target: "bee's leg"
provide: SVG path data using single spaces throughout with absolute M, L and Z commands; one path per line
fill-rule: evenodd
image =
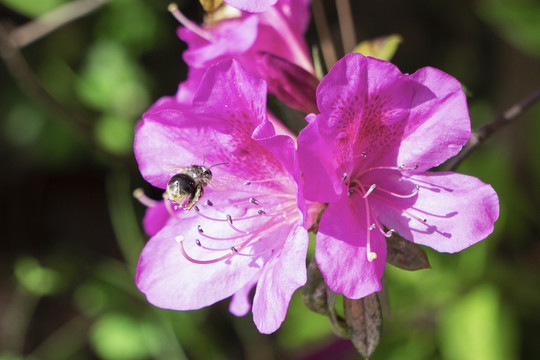
M 195 191 L 189 199 L 186 205 L 185 206 L 185 211 L 188 211 L 192 209 L 195 205 L 202 197 L 204 193 L 204 190 L 202 186 L 197 186 Z

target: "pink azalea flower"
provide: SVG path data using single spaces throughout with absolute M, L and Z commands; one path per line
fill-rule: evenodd
M 403 74 L 391 63 L 353 53 L 338 61 L 317 89 L 317 103 L 321 114 L 308 116 L 309 124 L 298 138 L 299 158 L 305 181 L 304 188 L 306 199 L 328 203 L 328 207 L 322 215 L 317 235 L 316 260 L 329 288 L 350 298 L 360 298 L 381 289 L 381 278 L 385 267 L 386 251 L 385 237 L 394 232 L 415 243 L 429 246 L 440 252 L 454 252 L 459 251 L 487 237 L 493 230 L 499 211 L 498 198 L 492 187 L 473 177 L 450 172 L 425 172 L 457 154 L 471 136 L 470 123 L 465 96 L 459 82 L 451 76 L 433 68 L 423 68 L 411 75 Z
M 310 19 L 310 0 L 281 0 L 272 6 L 266 6 L 273 2 L 264 1 L 256 2 L 234 1 L 230 2 L 242 9 L 241 3 L 248 3 L 260 9 L 261 3 L 266 3 L 264 11 L 256 14 L 240 12 L 234 16 L 215 23 L 205 24 L 200 26 L 188 20 L 178 11 L 172 12 L 184 26 L 178 29 L 178 36 L 189 45 L 182 57 L 189 66 L 188 79 L 180 85 L 177 96 L 177 100 L 184 103 L 190 102 L 206 69 L 221 60 L 237 58 L 247 71 L 269 81 L 269 90 L 289 105 L 308 112 L 313 110 L 314 90 L 318 81 L 313 75 L 314 71 L 304 34 Z M 311 88 L 304 89 L 307 83 Z
M 275 4 L 277 0 L 225 0 L 225 2 L 234 7 L 238 9 L 250 12 L 262 12 L 268 10 L 271 6 Z
M 306 258 L 308 235 L 304 225 L 308 210 L 303 199 L 301 177 L 297 164 L 294 141 L 289 137 L 276 134 L 266 115 L 266 87 L 264 81 L 246 73 L 236 61 L 223 61 L 210 68 L 202 80 L 190 111 L 186 111 L 174 101 L 163 101 L 153 107 L 153 111 L 146 113 L 137 129 L 135 141 L 135 152 L 142 176 L 154 186 L 165 189 L 171 178 L 187 166 L 198 165 L 211 169 L 212 179 L 204 189 L 204 194 L 190 212 L 185 211 L 169 200 L 154 207 L 147 217 L 147 228 L 155 234 L 149 241 L 142 252 L 137 269 L 137 286 L 156 307 L 179 310 L 199 309 L 236 294 L 230 310 L 237 315 L 244 315 L 250 308 L 248 296 L 252 287 L 256 285 L 253 307 L 254 322 L 262 333 L 270 333 L 276 330 L 284 319 L 292 293 L 306 282 Z M 161 223 L 164 210 L 170 214 L 165 224 Z

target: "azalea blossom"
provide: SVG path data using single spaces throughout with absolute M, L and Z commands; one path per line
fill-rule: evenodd
M 260 12 L 268 10 L 271 6 L 275 4 L 277 0 L 226 0 L 225 2 L 234 7 L 238 9 L 250 12 Z
M 178 28 L 178 35 L 189 47 L 182 55 L 189 67 L 187 80 L 180 84 L 176 98 L 180 103 L 190 103 L 203 75 L 207 68 L 221 60 L 237 58 L 246 70 L 268 81 L 269 90 L 289 105 L 308 112 L 314 109 L 314 91 L 319 81 L 315 78 L 313 66 L 304 35 L 310 20 L 310 0 L 281 0 L 272 6 L 268 6 L 274 2 L 262 1 L 257 2 L 231 1 L 231 5 L 244 9 L 243 3 L 265 10 L 256 14 L 239 11 L 228 6 L 223 7 L 201 26 L 187 19 L 175 6 L 171 11 L 184 26 Z M 267 4 L 259 8 L 262 3 Z
M 250 308 L 249 292 L 256 285 L 253 306 L 254 321 L 260 331 L 266 334 L 275 331 L 284 319 L 292 293 L 306 282 L 306 255 L 308 242 L 307 225 L 309 211 L 303 198 L 302 182 L 297 163 L 294 141 L 289 137 L 276 134 L 266 115 L 266 87 L 264 81 L 246 73 L 236 60 L 221 62 L 210 68 L 203 78 L 189 111 L 173 101 L 165 101 L 155 105 L 143 118 L 136 131 L 135 152 L 142 176 L 154 186 L 165 189 L 173 177 L 190 165 L 202 166 L 211 173 L 211 180 L 204 188 L 204 193 L 189 212 L 168 196 L 164 202 L 148 205 L 155 205 L 146 217 L 146 227 L 154 234 L 142 251 L 137 270 L 137 286 L 146 295 L 149 302 L 159 307 L 178 310 L 200 309 L 235 294 L 230 311 L 237 315 L 244 315 Z
M 336 63 L 317 89 L 317 104 L 321 114 L 308 116 L 309 125 L 303 130 L 298 139 L 299 160 L 305 181 L 304 188 L 306 199 L 329 204 L 321 217 L 316 240 L 316 260 L 328 286 L 334 291 L 355 299 L 380 290 L 386 255 L 386 238 L 395 232 L 411 242 L 429 246 L 440 252 L 454 252 L 459 251 L 485 238 L 492 232 L 499 213 L 498 197 L 492 187 L 473 177 L 451 172 L 426 172 L 457 154 L 471 136 L 470 121 L 465 97 L 460 84 L 456 79 L 434 68 L 425 67 L 411 75 L 403 74 L 391 63 L 352 53 Z

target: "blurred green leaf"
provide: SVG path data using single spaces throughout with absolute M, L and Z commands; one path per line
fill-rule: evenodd
M 20 284 L 29 291 L 40 296 L 53 294 L 60 288 L 61 278 L 59 273 L 51 269 L 40 266 L 40 265 L 36 259 L 31 257 L 24 257 L 15 262 L 15 275 Z
M 119 116 L 105 115 L 99 119 L 95 127 L 95 135 L 98 141 L 106 150 L 119 155 L 124 155 L 129 153 L 132 151 L 134 131 L 134 123 L 128 118 Z
M 361 41 L 352 52 L 359 53 L 365 56 L 369 56 L 388 61 L 391 60 L 397 50 L 398 46 L 403 40 L 401 36 L 396 34 L 392 34 L 394 35 L 383 36 L 373 39 Z
M 93 348 L 100 358 L 108 360 L 128 360 L 143 359 L 149 356 L 152 352 L 151 345 L 146 341 L 152 338 L 152 336 L 148 337 L 148 329 L 145 329 L 143 324 L 136 319 L 130 316 L 118 313 L 112 313 L 103 316 L 95 323 L 91 330 L 90 341 Z
M 97 24 L 97 32 L 99 37 L 106 39 L 114 39 L 133 50 L 138 51 L 150 48 L 155 44 L 156 39 L 159 28 L 156 13 L 151 7 L 151 2 L 138 0 L 116 0 L 111 2 L 104 10 Z
M 33 144 L 40 136 L 46 122 L 44 114 L 32 105 L 25 102 L 15 104 L 10 110 L 4 123 L 4 134 L 8 141 L 15 145 L 26 146 Z
M 0 2 L 14 10 L 20 13 L 30 17 L 36 17 L 45 13 L 52 10 L 62 3 L 66 2 L 66 0 L 41 0 L 37 1 L 33 0 L 0 0 Z
M 502 310 L 498 292 L 492 285 L 484 285 L 475 289 L 464 297 L 451 308 L 447 312 L 443 319 L 441 332 L 442 350 L 445 359 L 452 360 L 476 360 L 480 359 L 501 360 L 513 360 L 515 353 L 514 344 L 515 329 L 507 313 Z
M 540 2 L 533 0 L 483 0 L 478 3 L 478 11 L 479 16 L 495 27 L 506 39 L 526 53 L 536 56 L 540 56 Z
M 77 84 L 78 95 L 87 105 L 97 109 L 125 116 L 137 116 L 149 106 L 149 95 L 144 83 L 144 77 L 143 72 L 121 45 L 113 41 L 102 40 L 90 47 L 88 57 L 80 80 Z

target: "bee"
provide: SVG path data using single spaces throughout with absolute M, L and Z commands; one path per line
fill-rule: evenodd
M 226 162 L 224 163 L 218 163 L 206 168 L 204 165 L 193 165 L 185 167 L 172 177 L 168 183 L 166 191 L 168 199 L 181 206 L 187 211 L 194 207 L 204 194 L 204 188 L 210 183 L 212 176 L 211 168 L 220 165 L 229 164 Z

